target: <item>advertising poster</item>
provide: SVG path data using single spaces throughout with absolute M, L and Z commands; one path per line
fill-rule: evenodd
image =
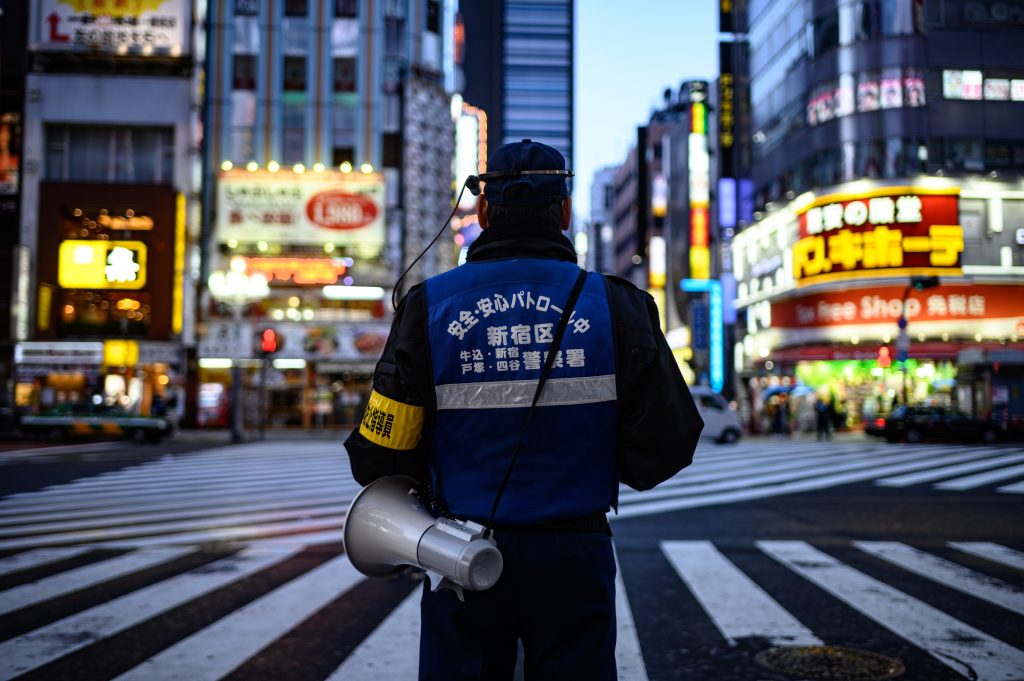
M 0 115 L 0 195 L 14 195 L 18 193 L 19 183 L 19 166 L 21 133 L 20 114 L 16 112 L 5 112 Z
M 384 214 L 385 208 L 383 178 L 379 175 L 348 174 L 337 172 L 310 173 L 302 175 L 290 173 L 250 172 L 242 170 L 223 173 L 218 181 L 216 238 L 219 243 L 249 244 L 262 242 L 285 245 L 322 245 L 330 243 L 365 257 L 376 255 L 383 248 L 385 236 Z
M 118 54 L 182 56 L 188 52 L 191 17 L 190 12 L 191 3 L 186 0 L 39 0 L 33 48 L 42 51 L 98 52 Z

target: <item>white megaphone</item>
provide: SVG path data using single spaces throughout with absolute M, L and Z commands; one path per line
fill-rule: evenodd
M 361 490 L 348 509 L 344 529 L 343 539 L 346 553 L 353 566 L 361 573 L 368 576 L 386 576 L 398 573 L 408 564 L 426 569 L 434 592 L 445 587 L 455 591 L 460 599 L 464 600 L 463 589 L 482 591 L 494 585 L 500 576 L 503 564 L 502 557 L 493 539 L 485 536 L 485 527 L 475 522 L 435 518 L 429 513 L 416 491 L 417 483 L 412 477 L 391 476 L 378 479 Z

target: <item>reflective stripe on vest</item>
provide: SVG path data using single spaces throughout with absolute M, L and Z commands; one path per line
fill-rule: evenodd
M 528 258 L 468 263 L 426 281 L 428 335 L 437 408 L 431 442 L 433 480 L 454 516 L 486 521 L 528 411 L 546 355 L 579 268 L 572 263 Z M 617 418 L 615 363 L 610 312 L 603 277 L 590 274 L 574 310 L 496 516 L 498 524 L 527 524 L 605 511 L 613 501 L 617 487 L 614 458 Z
M 486 409 L 530 407 L 537 387 L 537 380 L 526 380 L 442 385 L 435 387 L 438 410 L 453 409 Z M 555 379 L 548 380 L 538 402 L 538 407 L 594 403 L 616 400 L 615 375 L 591 377 Z

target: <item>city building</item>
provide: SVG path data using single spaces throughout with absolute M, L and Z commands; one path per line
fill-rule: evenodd
M 606 273 L 613 273 L 614 255 L 614 246 L 613 242 L 615 230 L 612 211 L 614 195 L 614 177 L 618 168 L 613 165 L 596 170 L 591 183 L 590 217 L 587 226 L 589 248 L 588 269 Z
M 30 254 L 20 243 L 20 171 L 24 88 L 27 58 L 26 45 L 28 18 L 28 7 L 23 3 L 12 3 L 0 10 L 0 260 L 14 276 L 0 277 L 0 407 L 9 408 L 13 402 L 13 342 L 29 340 L 29 300 L 31 296 L 29 277 L 31 266 Z M 10 424 L 0 420 L 0 430 L 9 430 Z
M 1024 417 L 1021 390 L 1024 320 L 1018 300 L 1024 291 L 1024 127 L 1024 78 L 1019 45 L 1024 36 L 1024 14 L 1003 3 L 901 0 L 842 2 L 751 0 L 748 15 L 727 30 L 746 30 L 749 73 L 734 77 L 749 78 L 750 124 L 735 135 L 749 136 L 755 209 L 753 224 L 741 228 L 731 243 L 742 339 L 735 347 L 735 366 L 745 380 L 755 426 L 780 393 L 791 393 L 798 422 L 803 423 L 816 395 L 833 402 L 851 428 L 906 401 L 951 404 L 977 416 L 1006 410 Z
M 209 2 L 204 141 L 205 241 L 204 278 L 233 266 L 246 275 L 262 274 L 269 283 L 269 295 L 253 301 L 219 300 L 215 294 L 201 300 L 203 327 L 198 350 L 200 425 L 225 425 L 233 366 L 241 364 L 245 395 L 241 398 L 246 424 L 277 426 L 351 425 L 367 396 L 372 372 L 392 321 L 391 293 L 401 272 L 414 261 L 451 212 L 454 128 L 451 97 L 454 85 L 455 5 L 441 0 L 238 0 Z M 456 261 L 451 248 L 435 247 L 408 273 L 397 295 L 419 280 L 450 268 Z M 266 358 L 253 340 L 269 329 L 281 341 Z M 267 394 L 261 405 L 254 396 Z
M 494 147 L 526 138 L 552 146 L 563 154 L 569 168 L 573 168 L 574 132 L 574 0 L 497 0 L 485 2 L 462 0 L 459 7 L 465 38 L 465 57 L 462 65 L 465 81 L 462 91 L 466 100 L 487 112 L 490 144 Z
M 35 0 L 29 4 L 20 173 L 17 177 L 21 202 L 15 302 L 15 400 L 22 410 L 117 408 L 140 414 L 180 409 L 187 368 L 186 349 L 194 337 L 193 296 L 199 232 L 198 187 L 199 74 L 194 64 L 201 51 L 201 16 L 193 17 L 193 3 L 182 0 L 158 0 L 146 3 L 112 3 L 101 0 L 68 3 L 57 0 Z

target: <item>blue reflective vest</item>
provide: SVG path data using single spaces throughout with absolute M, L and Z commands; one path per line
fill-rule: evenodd
M 525 258 L 468 263 L 425 282 L 430 351 L 437 406 L 432 445 L 432 473 L 435 485 L 456 517 L 486 522 L 528 412 L 552 338 L 580 268 L 572 263 L 545 259 Z M 522 525 L 606 511 L 616 500 L 617 485 L 614 452 L 617 419 L 614 352 L 611 317 L 603 277 L 591 272 L 576 305 L 495 518 L 496 524 Z

